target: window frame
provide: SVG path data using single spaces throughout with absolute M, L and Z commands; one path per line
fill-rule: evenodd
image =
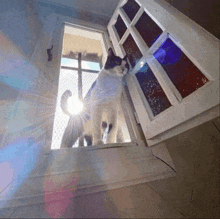
M 144 142 L 143 135 L 142 137 L 139 128 L 138 130 L 138 125 L 132 110 L 131 104 L 129 100 L 128 94 L 127 94 L 124 89 L 122 96 L 122 101 L 121 108 L 122 106 L 122 111 L 124 114 L 124 119 L 127 126 L 127 127 L 131 142 L 127 142 L 114 144 L 108 144 L 107 148 L 110 147 L 133 146 L 143 146 L 147 145 Z M 62 55 L 63 47 L 63 39 L 65 31 L 65 26 L 75 27 L 84 30 L 97 32 L 102 34 L 101 45 L 102 43 L 103 51 L 103 60 L 105 61 L 107 57 L 107 52 L 109 47 L 113 48 L 110 40 L 106 31 L 102 31 L 94 29 L 79 25 L 71 24 L 73 23 L 63 22 L 62 37 L 61 41 L 59 57 L 60 57 L 59 66 L 59 72 L 61 68 L 66 69 L 78 71 L 79 68 L 69 67 L 62 67 L 61 59 L 64 57 L 67 58 L 71 58 L 68 56 Z M 81 69 L 82 72 L 95 73 L 99 73 L 99 71 L 95 71 L 86 69 Z M 94 149 L 98 149 L 104 147 L 96 146 L 91 147 Z M 52 139 L 53 141 L 54 130 L 54 126 L 51 132 L 52 132 Z M 53 148 L 49 147 L 53 150 L 59 149 L 60 151 L 60 148 Z M 56 99 L 56 104 L 60 104 L 58 103 Z M 102 66 L 100 66 L 101 68 L 102 70 Z M 89 60 L 84 60 L 87 61 Z

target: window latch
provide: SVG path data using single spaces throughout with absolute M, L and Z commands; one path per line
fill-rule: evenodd
M 53 47 L 53 44 L 52 47 L 49 49 L 47 49 L 48 61 L 52 61 L 52 59 L 53 55 L 51 51 L 52 51 Z

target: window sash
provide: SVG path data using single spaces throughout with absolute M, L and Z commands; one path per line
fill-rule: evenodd
M 160 4 L 154 0 L 135 0 L 141 7 L 131 22 L 122 7 L 127 1 L 121 0 L 117 9 L 114 13 L 108 25 L 108 30 L 113 44 L 118 55 L 122 56 L 126 55 L 123 45 L 129 35 L 132 36 L 142 54 L 142 58 L 138 61 L 126 79 L 130 93 L 138 114 L 142 121 L 142 128 L 145 134 L 146 139 L 150 139 L 157 135 L 182 123 L 206 111 L 219 104 L 218 92 L 219 88 L 219 49 L 218 42 L 210 34 L 205 31 L 201 31 L 201 27 L 190 20 L 177 11 L 173 14 L 173 9 L 164 4 Z M 153 55 L 163 43 L 169 37 L 203 74 L 209 81 L 188 96 L 183 99 L 163 68 L 153 56 Z M 173 106 L 155 116 L 154 116 L 135 76 L 138 71 L 146 62 L 149 65 L 172 105 Z M 161 28 L 163 32 L 150 48 L 146 44 L 137 30 L 135 26 L 143 12 L 147 13 L 156 24 Z M 113 26 L 119 14 L 128 28 L 120 40 L 117 36 L 116 30 Z M 186 115 L 183 113 L 187 111 Z M 201 52 L 197 49 L 200 48 Z M 207 103 L 201 103 L 202 101 Z

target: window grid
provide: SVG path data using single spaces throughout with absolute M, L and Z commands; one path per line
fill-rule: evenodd
M 143 56 L 141 59 L 141 57 L 135 58 L 135 65 L 131 62 L 133 69 L 132 74 L 136 74 L 141 67 L 148 62 L 149 64 L 156 61 L 163 68 L 162 64 L 153 56 L 157 50 L 161 47 L 165 40 L 169 39 L 169 34 L 158 25 L 148 14 L 142 6 L 137 10 L 135 15 L 133 15 L 132 20 L 128 15 L 125 9 L 125 5 L 133 1 L 129 1 L 123 6 L 118 10 L 120 10 L 126 13 L 126 16 L 121 16 L 123 22 L 127 24 L 128 27 L 126 33 L 118 41 L 119 46 L 127 55 L 131 49 L 125 48 L 126 41 L 128 41 L 131 36 L 135 43 L 137 48 L 141 48 L 141 52 Z M 172 89 L 177 86 L 175 86 L 174 82 L 165 70 L 165 72 L 169 78 L 165 87 L 169 86 L 170 91 L 165 93 L 169 93 L 168 99 L 173 99 L 173 96 L 176 100 L 171 102 L 177 104 L 178 104 L 183 98 L 191 94 L 197 89 L 205 84 L 208 80 L 202 73 L 199 77 L 200 79 L 197 77 L 196 87 L 193 92 L 193 89 L 186 94 L 180 90 L 184 90 L 184 88 L 178 89 Z M 145 30 L 141 33 L 140 29 L 143 29 L 144 23 L 142 20 L 147 17 L 149 22 L 156 27 L 156 31 L 154 27 L 151 31 L 154 36 L 150 39 L 145 36 L 146 32 Z M 191 70 L 193 68 L 195 73 L 199 69 L 196 67 L 190 59 L 189 60 L 192 64 Z M 147 46 L 144 46 L 146 51 L 143 52 L 143 40 Z M 193 75 L 191 82 L 192 83 L 194 82 L 193 78 L 196 79 Z M 189 86 L 193 86 L 192 84 L 188 86 L 188 90 L 190 90 Z M 164 90 L 164 84 L 161 84 L 161 85 Z M 198 80 L 202 81 L 201 84 Z M 172 95 L 169 94 L 172 92 Z M 147 27 L 151 27 L 151 25 Z M 154 75 L 154 70 L 153 73 Z

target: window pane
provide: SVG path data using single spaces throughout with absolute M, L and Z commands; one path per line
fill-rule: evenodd
M 148 46 L 149 47 L 151 47 L 153 43 L 157 40 L 160 35 L 161 35 L 162 31 L 154 21 L 148 16 L 146 12 L 144 12 L 138 21 L 135 26 L 138 31 Z
M 154 54 L 154 56 L 162 66 L 173 83 L 182 96 L 183 98 L 189 95 L 202 86 L 206 83 L 208 82 L 208 80 L 201 72 L 189 59 L 173 42 L 172 40 L 168 38 L 163 44 Z
M 73 67 L 78 68 L 78 60 L 75 59 L 63 58 L 61 60 L 61 66 L 69 67 Z
M 131 21 L 132 21 L 138 11 L 140 7 L 136 2 L 137 1 L 132 0 L 128 0 L 128 2 L 122 7 L 128 16 Z
M 171 106 L 171 105 L 163 90 L 153 73 L 149 66 L 146 63 L 139 71 L 136 75 L 137 79 L 146 98 L 149 104 L 154 115 L 155 116 L 162 112 Z
M 115 25 L 115 27 L 119 36 L 120 40 L 121 39 L 127 29 L 126 25 L 125 24 L 120 16 L 120 14 L 117 19 L 117 21 Z
M 130 34 L 124 43 L 123 46 L 125 51 L 129 58 L 129 59 L 130 62 L 133 68 L 135 65 L 139 60 L 142 56 L 142 55 L 132 36 Z
M 83 98 L 84 98 L 91 87 L 91 86 L 96 79 L 98 75 L 97 73 L 91 73 L 83 72 L 82 75 L 82 80 L 83 90 L 82 88 L 83 92 Z
M 100 64 L 95 62 L 82 61 L 82 67 L 81 65 L 82 69 L 87 69 L 96 71 L 100 71 Z

